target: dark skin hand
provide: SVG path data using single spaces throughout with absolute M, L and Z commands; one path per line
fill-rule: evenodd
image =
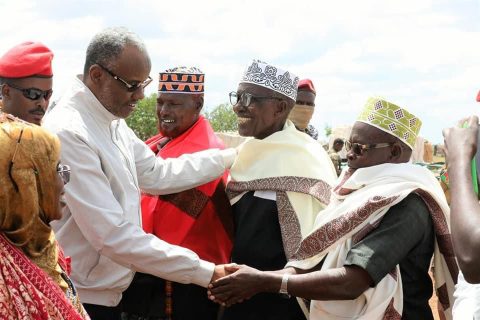
M 225 306 L 229 306 L 243 301 L 250 298 L 254 295 L 263 292 L 277 293 L 280 289 L 283 273 L 290 273 L 287 289 L 289 294 L 298 297 L 314 300 L 349 300 L 357 298 L 374 283 L 368 273 L 363 269 L 356 266 L 347 266 L 340 268 L 319 271 L 307 272 L 300 274 L 301 270 L 290 268 L 278 271 L 261 271 L 244 265 L 240 265 L 238 271 L 228 276 L 216 281 L 209 285 L 209 298 Z
M 443 131 L 447 156 L 449 179 L 449 185 L 451 192 L 451 231 L 454 248 L 460 268 L 462 271 L 467 282 L 472 283 L 480 283 L 480 235 L 480 206 L 477 196 L 473 190 L 471 172 L 471 161 L 477 150 L 478 125 L 479 117 L 473 116 L 469 118 L 461 120 L 457 127 L 445 129 Z M 462 128 L 466 120 L 468 123 L 468 128 Z

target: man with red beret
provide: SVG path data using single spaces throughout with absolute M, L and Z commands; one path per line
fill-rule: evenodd
M 298 88 L 298 92 L 295 104 L 288 117 L 294 124 L 297 129 L 310 135 L 313 139 L 318 140 L 318 133 L 317 129 L 313 126 L 309 124 L 310 121 L 314 112 L 316 92 L 313 83 L 310 79 L 303 79 L 299 81 Z
M 52 94 L 52 67 L 51 62 L 53 58 L 53 54 L 49 48 L 38 42 L 24 42 L 12 48 L 3 55 L 0 59 L 0 83 L 2 102 L 3 104 L 2 111 L 6 112 L 28 122 L 40 125 L 43 117 L 48 106 L 50 98 Z

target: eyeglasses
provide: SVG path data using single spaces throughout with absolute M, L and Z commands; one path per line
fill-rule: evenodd
M 362 155 L 364 151 L 371 149 L 376 149 L 380 148 L 389 147 L 393 145 L 393 143 L 387 143 L 369 144 L 365 144 L 353 143 L 347 140 L 346 142 L 345 140 L 345 149 L 347 152 L 351 150 L 356 154 L 358 155 Z
M 18 186 L 17 184 L 13 178 L 12 174 L 12 170 L 15 158 L 20 144 L 24 129 L 22 128 L 20 132 L 19 137 L 17 141 L 13 155 L 9 165 L 9 176 L 13 184 L 14 188 L 16 191 L 17 193 L 19 190 Z
M 127 91 L 130 92 L 134 92 L 139 89 L 144 89 L 147 85 L 151 83 L 153 79 L 152 79 L 149 75 L 147 79 L 141 82 L 134 82 L 130 83 L 121 78 L 115 74 L 107 68 L 98 63 L 96 64 L 99 66 L 109 74 L 116 80 L 120 82 L 125 86 Z
M 53 92 L 53 90 L 51 89 L 44 91 L 40 89 L 36 88 L 25 88 L 19 87 L 10 83 L 6 83 L 8 86 L 19 91 L 21 91 L 24 97 L 31 100 L 37 100 L 41 98 L 42 97 L 46 100 L 48 100 L 51 96 Z
M 64 184 L 67 184 L 70 180 L 70 175 L 71 171 L 70 166 L 61 164 L 59 164 L 57 168 L 57 173 L 59 174 L 62 179 Z
M 240 94 L 236 92 L 233 91 L 229 93 L 229 96 L 230 102 L 233 106 L 240 102 L 242 106 L 247 107 L 252 103 L 252 101 L 264 100 L 268 99 L 283 100 L 282 98 L 274 97 L 263 97 L 253 96 L 252 94 L 244 92 Z

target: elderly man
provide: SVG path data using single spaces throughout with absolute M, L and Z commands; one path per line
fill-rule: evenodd
M 298 84 L 298 91 L 295 104 L 290 113 L 288 118 L 293 122 L 297 129 L 310 135 L 313 139 L 318 140 L 318 131 L 313 125 L 309 124 L 310 121 L 314 112 L 315 105 L 316 91 L 314 87 L 313 82 L 309 79 L 301 79 Z
M 262 270 L 275 270 L 283 267 L 297 249 L 303 236 L 310 232 L 317 213 L 328 203 L 330 185 L 334 182 L 336 175 L 328 156 L 321 146 L 309 136 L 297 130 L 287 118 L 294 104 L 297 92 L 298 78 L 291 73 L 259 61 L 253 61 L 246 70 L 236 91 L 230 93 L 230 100 L 237 116 L 240 135 L 254 138 L 244 143 L 236 161 L 230 170 L 231 180 L 227 186 L 227 193 L 233 206 L 235 233 L 232 255 L 232 261 L 251 265 Z M 225 310 L 223 319 L 304 319 L 304 314 L 295 299 L 286 299 L 275 294 L 267 293 Z
M 40 125 L 43 117 L 48 106 L 50 98 L 52 94 L 52 67 L 51 62 L 53 58 L 53 53 L 45 46 L 38 42 L 26 42 L 13 47 L 0 58 L 0 90 L 1 88 L 0 100 L 3 105 L 2 110 L 7 113 L 11 114 L 25 121 Z
M 449 209 L 440 186 L 433 175 L 425 168 L 408 163 L 414 142 L 421 125 L 420 120 L 406 110 L 380 98 L 370 98 L 353 127 L 350 138 L 346 143 L 349 169 L 333 189 L 330 205 L 317 217 L 314 230 L 304 239 L 287 268 L 281 272 L 260 272 L 246 266 L 234 274 L 216 282 L 212 291 L 214 298 L 228 304 L 244 299 L 258 292 L 279 292 L 313 300 L 310 307 L 310 319 L 434 319 L 428 301 L 432 294 L 432 283 L 428 273 L 433 255 L 435 251 L 435 283 L 440 301 L 447 313 L 447 319 L 451 319 L 452 291 L 458 270 L 453 254 L 448 222 Z
M 142 200 L 143 229 L 170 243 L 189 248 L 198 254 L 200 258 L 218 264 L 229 263 L 231 250 L 231 235 L 233 231 L 231 208 L 225 193 L 225 179 L 220 178 L 196 188 L 173 194 L 160 196 L 143 195 Z M 223 143 L 215 135 L 208 121 L 200 114 L 204 100 L 204 74 L 196 67 L 177 67 L 160 73 L 160 77 L 156 109 L 157 113 L 159 134 L 149 139 L 146 143 L 155 154 L 163 159 L 176 158 L 184 154 L 215 148 L 224 149 Z M 194 284 L 184 284 L 174 283 L 146 274 L 138 273 L 122 299 L 122 308 L 127 319 L 160 319 L 161 317 L 177 319 L 217 319 L 218 305 L 208 299 L 206 289 Z
M 209 150 L 175 159 L 163 159 L 155 156 L 148 146 L 138 139 L 123 120 L 134 111 L 137 101 L 144 97 L 144 89 L 151 81 L 149 74 L 151 66 L 150 59 L 143 43 L 136 35 L 123 28 L 111 28 L 101 32 L 93 38 L 87 49 L 83 79 L 76 79 L 72 86 L 58 102 L 55 108 L 47 114 L 45 124 L 47 128 L 58 134 L 62 144 L 61 160 L 72 167 L 71 183 L 66 188 L 67 209 L 62 219 L 53 225 L 57 236 L 67 255 L 72 257 L 72 278 L 89 313 L 93 319 L 118 319 L 120 311 L 117 306 L 124 290 L 128 287 L 136 271 L 152 274 L 162 278 L 184 283 L 194 283 L 205 287 L 214 278 L 220 275 L 224 269 L 201 259 L 192 251 L 166 243 L 155 236 L 144 232 L 141 227 L 140 190 L 153 194 L 171 194 L 203 184 L 224 174 L 225 169 L 234 161 L 235 150 Z

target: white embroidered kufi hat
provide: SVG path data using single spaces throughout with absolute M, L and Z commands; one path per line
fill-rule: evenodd
M 296 100 L 299 78 L 294 74 L 258 60 L 253 60 L 251 64 L 246 69 L 240 83 L 249 83 L 261 86 L 270 89 L 286 96 L 294 101 Z

